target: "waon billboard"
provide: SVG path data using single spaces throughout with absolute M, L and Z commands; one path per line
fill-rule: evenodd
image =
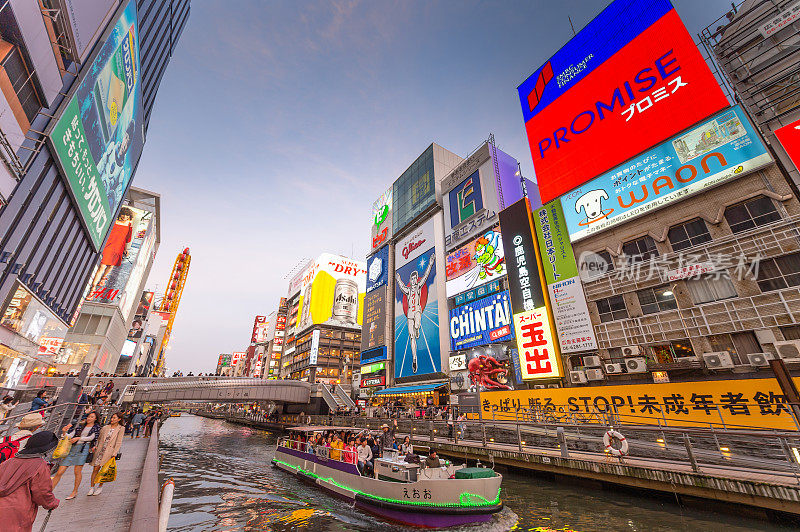
M 518 91 L 542 202 L 546 203 L 606 170 L 681 131 L 728 105 L 727 99 L 669 0 L 615 0 L 541 67 L 518 87 Z
M 525 197 L 499 213 L 499 217 L 508 273 L 509 289 L 514 326 L 522 377 L 527 380 L 550 379 L 561 378 L 563 374 L 560 362 L 560 357 L 550 309 L 542 276 L 540 270 L 541 259 L 534 233 L 530 202 Z

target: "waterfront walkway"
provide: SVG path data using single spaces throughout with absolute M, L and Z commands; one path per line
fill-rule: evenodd
M 95 530 L 122 531 L 130 528 L 149 440 L 149 438 L 132 439 L 126 436 L 121 447 L 122 457 L 117 463 L 118 469 L 117 479 L 111 483 L 105 484 L 100 495 L 91 497 L 87 496 L 90 485 L 90 478 L 92 469 L 90 465 L 84 465 L 82 483 L 76 498 L 71 500 L 64 499 L 72 491 L 74 484 L 73 468 L 69 468 L 54 491 L 56 497 L 61 501 L 59 507 L 54 510 L 46 527 L 46 531 L 83 530 Z M 33 530 L 38 532 L 42 527 L 47 511 L 40 508 Z

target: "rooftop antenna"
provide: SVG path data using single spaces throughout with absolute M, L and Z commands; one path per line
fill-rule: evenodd
M 568 18 L 574 37 L 576 34 L 576 32 L 573 24 L 571 20 L 571 18 L 568 14 Z

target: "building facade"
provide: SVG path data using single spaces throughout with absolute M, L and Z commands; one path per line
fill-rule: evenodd
M 6 2 L 0 10 L 0 38 L 5 80 L 0 106 L 7 111 L 0 112 L 0 156 L 4 160 L 0 168 L 0 303 L 10 325 L 0 330 L 0 375 L 7 379 L 11 366 L 17 377 L 32 370 L 40 371 L 53 360 L 35 359 L 35 352 L 48 350 L 39 343 L 40 336 L 19 334 L 17 321 L 47 321 L 50 341 L 72 324 L 84 289 L 104 245 L 112 220 L 116 219 L 136 167 L 146 131 L 145 117 L 150 117 L 158 84 L 188 16 L 189 2 L 166 1 L 74 3 L 47 0 L 41 3 L 21 1 Z M 75 200 L 79 177 L 75 170 L 65 171 L 70 138 L 63 128 L 75 124 L 76 100 L 85 101 L 99 70 L 111 56 L 134 62 L 142 75 L 128 80 L 135 89 L 129 94 L 130 113 L 125 115 L 127 130 L 106 127 L 85 133 L 93 149 L 93 159 L 102 165 L 102 153 L 116 145 L 127 152 L 123 168 L 103 171 L 105 199 L 99 200 L 103 212 L 86 210 L 90 207 Z M 135 51 L 121 45 L 122 41 L 139 43 Z M 121 39 L 123 32 L 137 36 L 133 41 Z M 79 171 L 99 172 L 92 164 Z M 19 302 L 32 310 L 27 317 Z M 92 105 L 103 108 L 103 97 Z

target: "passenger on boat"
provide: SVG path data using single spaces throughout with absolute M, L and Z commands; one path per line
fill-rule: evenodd
M 332 438 L 330 454 L 330 458 L 333 460 L 342 460 L 342 450 L 344 446 L 343 442 L 337 434 L 334 434 Z
M 373 453 L 365 438 L 361 438 L 357 450 L 357 456 L 358 462 L 357 466 L 362 475 L 364 474 L 366 470 L 371 470 L 373 466 L 372 459 L 373 461 Z
M 374 459 L 381 457 L 381 448 L 379 444 L 375 440 L 372 436 L 368 436 L 367 443 L 371 450 L 373 458 Z
M 432 449 L 429 454 L 425 461 L 426 468 L 437 468 L 442 467 L 436 451 Z
M 351 436 L 344 448 L 343 453 L 343 461 L 347 463 L 356 464 L 357 460 L 357 453 L 355 445 L 355 440 Z
M 395 449 L 395 431 L 397 428 L 397 420 L 395 419 L 391 428 L 386 424 L 381 425 L 382 432 L 379 438 L 380 449 Z
M 400 446 L 400 451 L 401 455 L 406 455 L 414 453 L 413 446 L 411 442 L 410 436 L 406 436 L 403 442 Z

